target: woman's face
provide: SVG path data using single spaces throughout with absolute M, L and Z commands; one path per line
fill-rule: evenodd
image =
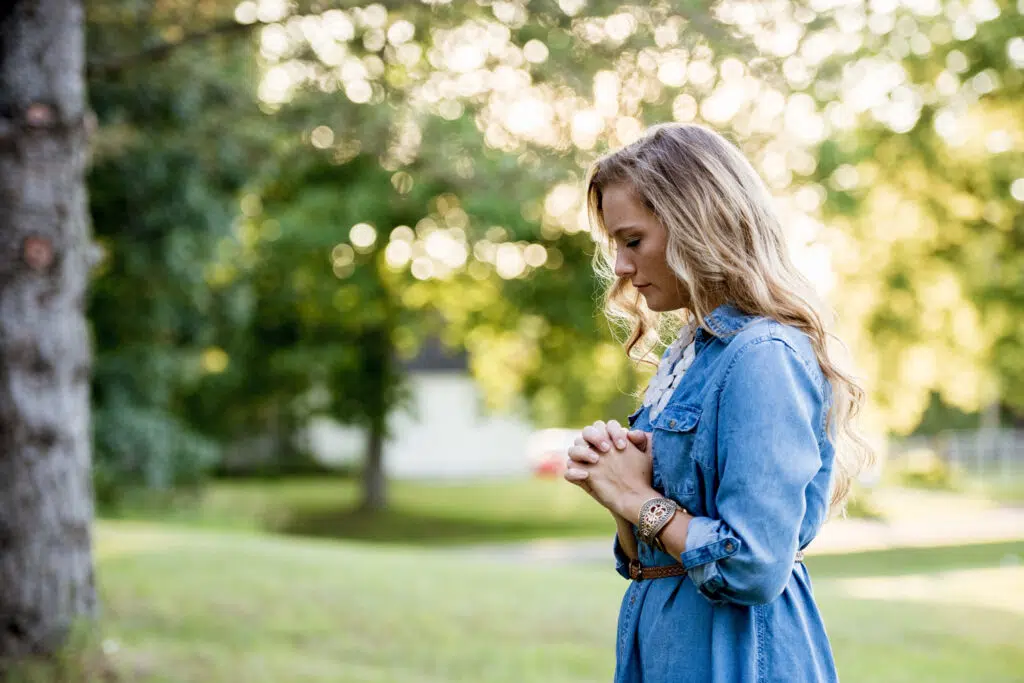
M 644 297 L 649 309 L 656 312 L 670 311 L 688 306 L 682 283 L 668 265 L 666 257 L 667 232 L 661 223 L 634 194 L 631 187 L 624 183 L 616 183 L 602 189 L 602 211 L 604 223 L 615 245 L 616 257 L 614 271 L 618 277 L 630 280 Z

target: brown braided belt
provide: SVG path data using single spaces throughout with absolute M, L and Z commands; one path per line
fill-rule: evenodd
M 631 579 L 637 581 L 686 575 L 687 571 L 682 564 L 669 565 L 663 566 L 649 566 L 645 567 L 640 564 L 639 560 L 634 559 L 629 561 L 629 574 Z M 803 562 L 804 558 L 804 551 L 797 551 L 794 560 L 796 562 Z

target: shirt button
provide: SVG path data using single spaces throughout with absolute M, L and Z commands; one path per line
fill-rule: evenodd
M 734 552 L 735 548 L 735 544 L 731 541 L 727 541 L 724 547 L 727 553 L 731 553 Z
M 674 428 L 676 424 L 676 422 L 673 418 L 673 420 L 670 420 L 669 423 L 668 422 L 670 428 Z

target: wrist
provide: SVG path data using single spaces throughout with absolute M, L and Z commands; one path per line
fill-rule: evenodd
M 635 525 L 639 524 L 640 510 L 644 503 L 652 498 L 662 497 L 662 494 L 650 487 L 649 489 L 630 492 L 624 495 L 620 500 L 617 509 L 612 513 L 622 518 L 631 524 Z

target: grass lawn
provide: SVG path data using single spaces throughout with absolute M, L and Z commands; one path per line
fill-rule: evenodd
M 1024 473 L 1000 477 L 994 477 L 984 480 L 974 480 L 965 482 L 962 489 L 970 493 L 984 496 L 1001 503 L 1009 505 L 1024 505 Z
M 106 517 L 179 523 L 198 527 L 268 531 L 293 535 L 419 545 L 432 545 L 527 540 L 537 538 L 592 537 L 614 533 L 612 517 L 581 491 L 561 480 L 536 479 L 481 481 L 459 484 L 439 484 L 400 481 L 391 483 L 388 511 L 371 517 L 355 511 L 359 500 L 358 482 L 349 479 L 321 477 L 272 481 L 238 481 L 214 482 L 197 496 L 155 505 L 135 500 L 119 513 L 104 512 Z
M 389 508 L 381 514 L 369 515 L 358 512 L 359 493 L 358 482 L 345 478 L 317 477 L 274 480 L 233 480 L 213 482 L 198 494 L 176 494 L 172 499 L 160 499 L 150 492 L 123 505 L 119 510 L 102 509 L 102 517 L 112 519 L 167 522 L 211 529 L 265 531 L 290 535 L 421 546 L 508 542 L 549 538 L 590 538 L 610 535 L 615 530 L 610 516 L 583 492 L 559 479 L 526 478 L 456 483 L 398 481 L 389 483 Z M 850 517 L 875 517 L 879 513 L 862 500 L 854 502 L 848 511 Z
M 285 538 L 249 533 L 210 531 L 127 522 L 106 522 L 98 525 L 97 552 L 107 648 L 124 681 L 192 683 L 264 682 L 415 683 L 462 681 L 477 683 L 609 681 L 612 672 L 614 627 L 619 598 L 626 585 L 609 567 L 576 566 L 570 578 L 565 570 L 457 558 L 440 550 Z M 865 554 L 850 565 L 812 566 L 815 584 L 844 682 L 901 682 L 1020 681 L 1024 665 L 1024 595 L 1010 587 L 1024 585 L 1024 567 L 999 565 L 1008 557 L 1024 555 L 1024 543 L 978 546 L 966 550 L 968 561 L 949 550 L 902 561 L 899 551 Z

